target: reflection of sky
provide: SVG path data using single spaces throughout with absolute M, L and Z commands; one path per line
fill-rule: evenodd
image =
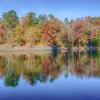
M 96 99 L 100 100 L 100 87 L 99 89 L 100 83 L 100 79 L 90 78 L 85 79 L 87 78 L 80 79 L 74 76 L 69 75 L 68 78 L 65 79 L 63 76 L 60 76 L 58 79 L 51 83 L 47 82 L 48 83 L 39 83 L 39 81 L 36 85 L 32 86 L 31 86 L 21 77 L 20 81 L 18 86 L 14 88 L 10 87 L 5 87 L 2 80 L 0 80 L 0 100 L 3 100 L 4 98 L 8 100 L 8 98 L 12 100 L 12 99 L 17 100 L 22 99 L 20 100 L 28 99 L 26 100 L 30 99 L 34 100 L 32 98 L 39 100 L 43 100 L 44 99 L 49 100 L 47 99 L 53 100 L 57 99 L 57 100 L 61 99 L 65 99 L 66 100 L 66 98 L 76 100 L 77 98 L 77 100 L 82 99 L 86 99 L 90 100 L 89 99 L 93 100 L 91 99 L 98 100 Z

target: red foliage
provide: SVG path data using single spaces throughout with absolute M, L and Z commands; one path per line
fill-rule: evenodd
M 43 31 L 44 34 L 48 34 L 48 20 L 47 16 L 45 16 L 45 20 L 44 24 Z
M 78 21 L 76 22 L 75 22 L 74 26 L 74 30 L 77 31 L 80 29 L 84 28 L 85 25 L 83 21 Z
M 5 32 L 4 26 L 1 24 L 0 25 L 0 36 L 3 36 Z

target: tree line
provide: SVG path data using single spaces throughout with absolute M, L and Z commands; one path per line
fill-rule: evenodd
M 41 45 L 45 46 L 49 45 L 49 46 L 55 43 L 59 46 L 62 47 L 62 46 L 66 47 L 77 46 L 85 47 L 88 45 L 89 41 L 96 47 L 98 47 L 100 43 L 100 17 L 92 17 L 88 16 L 83 18 L 78 18 L 74 20 L 68 20 L 68 18 L 66 18 L 63 20 L 58 19 L 58 18 L 51 14 L 49 15 L 37 15 L 36 13 L 32 12 L 27 13 L 27 15 L 26 15 L 21 18 L 19 18 L 15 10 L 10 10 L 6 12 L 5 12 L 0 19 L 0 45 L 5 44 L 6 44 L 10 47 L 19 46 L 23 46 L 27 45 L 29 47 L 38 46 L 36 45 Z

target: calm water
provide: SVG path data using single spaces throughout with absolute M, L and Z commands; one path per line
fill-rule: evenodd
M 64 53 L 58 54 L 44 53 L 43 54 L 25 53 L 22 54 L 18 53 L 13 54 L 11 53 L 0 53 L 0 100 L 57 100 L 87 100 L 100 100 L 100 52 L 90 53 L 81 53 L 81 54 L 77 52 L 78 53 Z

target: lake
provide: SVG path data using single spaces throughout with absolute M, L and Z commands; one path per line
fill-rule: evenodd
M 7 52 L 0 53 L 0 100 L 100 100 L 100 52 L 98 51 L 96 52 L 85 52 L 79 53 L 79 52 L 53 53 L 33 53 L 35 52 L 27 53 L 21 53 L 19 52 L 15 53 Z

